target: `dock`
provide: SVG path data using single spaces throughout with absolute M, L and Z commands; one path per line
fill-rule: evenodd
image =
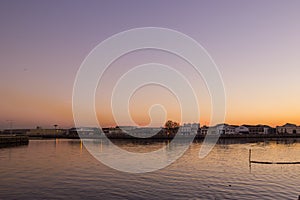
M 282 161 L 278 162 L 262 161 L 258 161 L 252 160 L 251 156 L 252 152 L 251 148 L 250 150 L 249 148 L 249 164 L 255 163 L 256 164 L 272 164 L 287 165 L 296 164 L 300 164 L 300 161 L 290 162 L 286 162 Z
M 7 147 L 12 146 L 27 145 L 29 142 L 29 137 L 25 135 L 0 135 L 0 147 Z

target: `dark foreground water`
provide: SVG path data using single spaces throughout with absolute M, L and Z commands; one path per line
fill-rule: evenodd
M 224 141 L 214 147 L 213 151 L 205 159 L 199 159 L 198 154 L 201 143 L 193 143 L 183 156 L 173 164 L 159 171 L 142 174 L 131 174 L 117 171 L 102 164 L 87 152 L 80 140 L 31 140 L 28 146 L 24 146 L 0 149 L 0 199 L 297 199 L 300 194 L 300 165 L 271 165 L 253 164 L 249 167 L 248 156 L 248 149 L 253 148 L 252 158 L 256 160 L 269 161 L 300 161 L 300 141 L 288 140 L 266 142 L 244 143 L 237 141 Z M 120 141 L 119 145 L 126 149 L 134 151 L 146 151 L 150 149 L 156 149 L 166 144 L 165 142 L 143 143 Z

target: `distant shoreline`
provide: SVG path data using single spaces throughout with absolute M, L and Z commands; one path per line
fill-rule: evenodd
M 76 136 L 65 136 L 63 135 L 61 136 L 45 135 L 43 136 L 29 136 L 30 141 L 31 140 L 40 139 L 101 139 L 106 138 L 111 139 L 132 140 L 167 140 L 174 139 L 174 136 L 154 136 L 147 138 L 143 138 L 135 137 L 128 135 L 122 135 L 108 136 L 106 137 L 102 135 L 96 136 L 86 136 L 82 137 Z M 221 135 L 220 134 L 219 139 L 274 139 L 295 138 L 300 138 L 300 134 L 263 134 L 265 135 L 259 134 L 243 134 L 239 135 L 235 134 L 229 135 L 230 134 L 226 135 Z M 196 135 L 194 139 L 195 140 L 205 140 L 203 139 L 207 136 L 205 135 Z M 180 135 L 176 138 L 181 139 L 186 139 L 191 137 L 192 136 L 188 136 Z M 216 135 L 211 135 L 208 137 L 219 137 Z
M 239 135 L 233 134 L 235 135 L 219 135 L 217 143 L 219 144 L 223 144 L 246 143 L 260 142 L 277 141 L 283 141 L 288 143 L 293 142 L 300 142 L 300 134 L 268 134 L 264 135 L 258 134 L 249 134 Z M 42 136 L 37 136 L 15 135 L 0 135 L 0 148 L 24 145 L 28 145 L 29 141 L 40 140 L 54 140 L 59 139 L 74 140 L 72 139 L 80 140 L 91 139 L 100 140 L 105 138 L 102 134 L 97 137 L 93 136 L 88 137 L 66 136 L 61 135 L 61 136 L 46 135 Z M 124 142 L 142 143 L 147 142 L 145 143 L 160 142 L 170 142 L 175 137 L 168 137 L 156 136 L 148 138 L 141 138 L 135 137 L 128 135 L 122 135 L 122 137 L 120 135 L 112 137 L 108 137 L 113 143 Z M 177 142 L 183 141 L 190 141 L 190 136 L 178 135 L 178 139 Z M 193 142 L 201 142 L 205 139 L 205 135 L 197 135 L 193 140 Z

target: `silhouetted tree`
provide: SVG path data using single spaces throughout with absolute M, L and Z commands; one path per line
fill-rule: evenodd
M 173 120 L 168 120 L 165 124 L 165 128 L 167 129 L 171 129 L 178 128 L 179 127 L 179 123 L 177 122 L 171 121 Z
M 165 124 L 166 132 L 167 136 L 174 136 L 174 133 L 175 135 L 179 127 L 179 123 L 175 122 L 171 120 L 168 120 Z

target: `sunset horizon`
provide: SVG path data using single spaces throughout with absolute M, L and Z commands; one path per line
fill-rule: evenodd
M 121 200 L 126 199 L 156 200 L 173 199 L 242 199 L 246 200 L 259 199 L 300 199 L 300 77 L 300 0 L 262 0 L 243 1 L 235 0 L 192 0 L 188 1 L 178 0 L 62 0 L 58 1 L 44 0 L 0 0 L 0 103 L 0 199 L 10 200 L 57 199 Z
M 141 23 L 143 16 L 136 19 L 127 16 L 125 12 L 120 12 L 118 18 L 107 12 L 100 12 L 106 7 L 118 9 L 114 4 L 103 4 L 99 6 L 92 2 L 86 5 L 92 9 L 87 15 L 80 15 L 81 2 L 72 3 L 73 9 L 68 11 L 68 18 L 62 17 L 67 14 L 60 8 L 67 6 L 68 2 L 61 2 L 61 7 L 57 7 L 51 2 L 46 3 L 48 12 L 43 13 L 39 11 L 47 8 L 35 3 L 22 4 L 22 10 L 14 3 L 3 1 L 1 7 L 2 19 L 1 50 L 1 85 L 0 90 L 2 95 L 1 106 L 0 129 L 9 128 L 8 120 L 14 120 L 14 127 L 26 127 L 45 126 L 55 123 L 59 124 L 63 127 L 68 127 L 73 124 L 72 105 L 72 93 L 74 82 L 80 66 L 90 51 L 97 45 L 111 35 L 126 29 L 121 22 L 126 21 L 126 26 L 131 28 L 153 26 L 170 28 L 185 33 L 199 42 L 207 51 L 216 64 L 223 80 L 226 94 L 226 115 L 225 122 L 231 124 L 259 124 L 278 125 L 288 122 L 300 124 L 299 92 L 299 38 L 300 28 L 298 23 L 299 13 L 294 12 L 297 6 L 282 5 L 277 2 L 270 4 L 266 2 L 259 2 L 257 6 L 249 8 L 250 2 L 243 4 L 237 9 L 224 2 L 215 3 L 209 2 L 198 6 L 190 7 L 182 2 L 175 5 L 183 12 L 187 9 L 191 9 L 187 15 L 180 15 L 176 18 L 177 13 L 172 10 L 166 13 L 166 20 L 179 18 L 182 23 L 168 23 L 164 21 L 156 21 L 157 17 L 165 13 L 163 8 L 168 8 L 169 4 L 161 3 L 161 9 L 156 10 L 157 14 L 152 20 L 145 18 L 146 23 Z M 108 102 L 109 92 L 121 75 L 129 69 L 139 64 L 156 61 L 166 64 L 178 70 L 184 71 L 197 91 L 200 114 L 199 123 L 204 124 L 211 122 L 211 101 L 203 77 L 196 80 L 187 63 L 183 62 L 179 57 L 158 51 L 145 50 L 131 53 L 119 59 L 112 63 L 103 79 L 105 86 L 99 89 L 95 96 L 97 116 L 101 125 L 108 126 L 116 124 L 111 113 Z M 180 110 L 176 98 L 164 90 L 156 90 L 151 84 L 147 89 L 138 91 L 132 100 L 130 108 L 133 119 L 137 124 L 146 124 L 150 122 L 148 111 L 152 104 L 160 103 L 165 105 L 168 117 L 180 121 Z M 218 15 L 192 23 L 200 9 L 204 11 L 199 16 L 211 15 L 204 10 L 209 9 L 218 11 Z M 99 18 L 99 24 L 88 23 L 93 15 L 106 16 Z M 151 5 L 135 2 L 137 7 L 134 12 L 139 13 L 138 8 L 142 9 Z M 104 29 L 106 22 L 104 18 L 109 19 L 114 26 Z M 47 13 L 51 11 L 58 13 L 54 18 L 48 17 Z M 125 4 L 121 7 L 131 10 L 129 6 Z M 56 25 L 51 22 L 64 19 Z M 173 105 L 172 109 L 168 107 L 167 102 Z M 252 17 L 252 12 L 256 12 L 256 18 Z M 165 114 L 157 111 L 161 118 Z M 150 96 L 160 97 L 154 100 Z M 78 19 L 76 23 L 72 19 Z

